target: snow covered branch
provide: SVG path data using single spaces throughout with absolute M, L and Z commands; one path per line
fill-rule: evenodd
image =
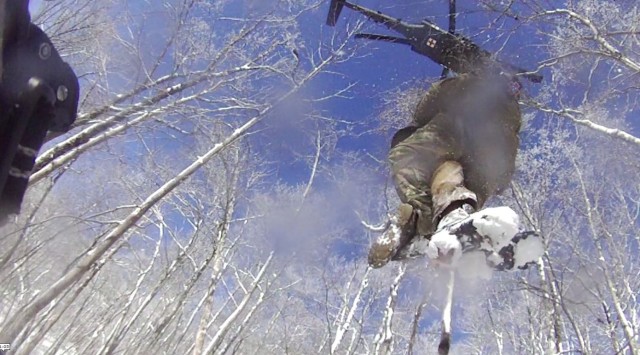
M 541 15 L 552 16 L 561 15 L 565 15 L 572 19 L 576 20 L 588 27 L 592 34 L 594 39 L 601 47 L 606 54 L 612 58 L 620 62 L 633 71 L 640 74 L 640 62 L 635 61 L 623 53 L 608 41 L 594 23 L 589 18 L 569 9 L 555 9 L 553 10 L 542 11 Z
M 584 115 L 581 111 L 569 109 L 552 109 L 544 106 L 538 103 L 533 103 L 534 107 L 543 112 L 553 114 L 562 117 L 567 118 L 571 121 L 579 125 L 587 127 L 616 139 L 619 139 L 626 142 L 640 146 L 640 138 L 634 136 L 622 130 L 618 129 L 605 127 L 590 120 L 579 118 L 580 115 Z

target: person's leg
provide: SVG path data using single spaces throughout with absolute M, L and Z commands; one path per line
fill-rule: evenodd
M 433 175 L 431 182 L 431 189 L 433 205 L 433 225 L 437 226 L 442 219 L 456 209 L 468 205 L 473 210 L 477 208 L 477 199 L 476 194 L 465 186 L 464 174 L 463 169 L 460 163 L 456 161 L 444 161 L 436 170 Z
M 410 242 L 415 236 L 428 237 L 433 234 L 441 221 L 444 226 L 468 217 L 475 209 L 477 205 L 476 194 L 464 186 L 464 176 L 462 166 L 458 162 L 449 160 L 442 163 L 436 168 L 431 179 L 425 180 L 430 182 L 430 188 L 425 190 L 429 195 L 431 202 L 425 209 L 414 208 L 410 203 L 402 203 L 399 207 L 397 216 L 393 217 L 390 227 L 372 246 L 369 255 L 369 264 L 373 267 L 380 267 L 384 265 L 390 260 L 396 260 L 408 257 L 405 253 L 397 253 Z M 415 170 L 412 174 L 408 175 L 400 173 L 403 189 L 399 189 L 404 197 L 411 196 L 418 199 L 418 204 L 423 204 L 422 194 L 412 193 L 418 190 L 411 177 L 415 175 Z M 446 255 L 442 255 L 443 259 L 446 263 Z
M 397 215 L 391 217 L 391 223 L 381 236 L 376 239 L 369 250 L 368 257 L 368 264 L 374 268 L 379 268 L 385 265 L 396 256 L 396 253 L 404 246 L 408 244 L 416 233 L 417 215 L 412 206 L 406 203 L 401 203 L 398 207 Z
M 389 159 L 396 190 L 402 203 L 399 208 L 397 216 L 392 217 L 392 222 L 389 228 L 373 244 L 369 253 L 369 264 L 373 267 L 381 267 L 394 258 L 396 252 L 404 247 L 417 235 L 431 235 L 435 228 L 433 224 L 433 206 L 431 186 L 434 173 L 445 161 L 452 160 L 456 155 L 458 145 L 456 143 L 457 128 L 443 115 L 439 113 L 428 125 L 418 128 L 403 140 L 395 139 L 396 145 L 391 148 L 389 155 Z M 458 186 L 461 179 L 454 173 L 449 180 L 445 175 L 451 173 L 451 169 L 445 168 L 439 176 L 443 183 L 435 185 L 444 193 L 456 195 L 445 188 L 445 185 Z

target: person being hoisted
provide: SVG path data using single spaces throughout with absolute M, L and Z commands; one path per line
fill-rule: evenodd
M 500 192 L 507 187 L 515 169 L 515 159 L 519 142 L 521 116 L 516 93 L 513 89 L 514 81 L 488 69 L 445 79 L 433 85 L 419 103 L 415 111 L 412 124 L 399 130 L 393 137 L 388 157 L 396 190 L 401 201 L 398 211 L 389 228 L 372 246 L 367 260 L 372 267 L 379 268 L 393 259 L 402 259 L 410 256 L 405 247 L 417 236 L 429 239 L 438 229 L 464 219 L 484 205 L 488 198 Z M 452 256 L 452 250 L 437 250 L 437 259 L 447 263 Z
M 427 20 L 416 23 L 409 23 L 343 0 L 331 0 L 326 23 L 330 26 L 335 25 L 342 9 L 346 7 L 358 12 L 398 33 L 401 37 L 373 34 L 357 34 L 356 38 L 379 40 L 408 45 L 414 51 L 459 74 L 434 84 L 417 106 L 411 125 L 401 129 L 394 135 L 388 157 L 394 182 L 401 204 L 387 229 L 371 246 L 368 257 L 369 265 L 377 269 L 391 261 L 424 254 L 443 263 L 454 265 L 463 253 L 478 251 L 484 254 L 488 265 L 499 270 L 524 268 L 542 253 L 542 245 L 536 232 L 520 232 L 517 214 L 507 207 L 480 210 L 488 198 L 500 192 L 507 187 L 514 172 L 521 124 L 521 115 L 517 98 L 521 87 L 517 74 L 533 82 L 541 82 L 541 76 L 498 60 L 470 40 L 454 33 L 454 22 L 450 19 L 450 31 L 446 32 Z M 449 8 L 453 18 L 456 9 Z

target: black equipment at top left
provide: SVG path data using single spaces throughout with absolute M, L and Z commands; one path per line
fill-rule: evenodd
M 2 54 L 0 60 L 0 226 L 4 223 L 8 215 L 19 213 L 37 155 L 44 142 L 48 131 L 65 132 L 69 130 L 76 118 L 79 98 L 79 85 L 77 77 L 71 67 L 63 61 L 58 52 L 47 35 L 31 21 L 28 9 L 29 0 L 0 0 L 0 49 Z

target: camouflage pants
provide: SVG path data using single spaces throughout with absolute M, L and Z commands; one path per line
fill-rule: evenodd
M 402 202 L 409 204 L 418 212 L 417 232 L 421 235 L 433 234 L 438 218 L 445 208 L 455 201 L 474 200 L 476 208 L 480 208 L 488 198 L 507 187 L 515 168 L 515 160 L 519 144 L 520 114 L 517 100 L 504 101 L 487 109 L 470 110 L 470 102 L 465 102 L 462 96 L 459 103 L 467 109 L 439 111 L 429 120 L 427 124 L 416 129 L 408 136 L 394 140 L 395 144 L 390 151 L 389 158 L 396 190 Z M 434 95 L 442 95 L 435 86 L 422 101 L 433 102 Z M 420 117 L 415 117 L 413 121 L 419 121 Z M 419 105 L 417 115 L 421 111 Z

